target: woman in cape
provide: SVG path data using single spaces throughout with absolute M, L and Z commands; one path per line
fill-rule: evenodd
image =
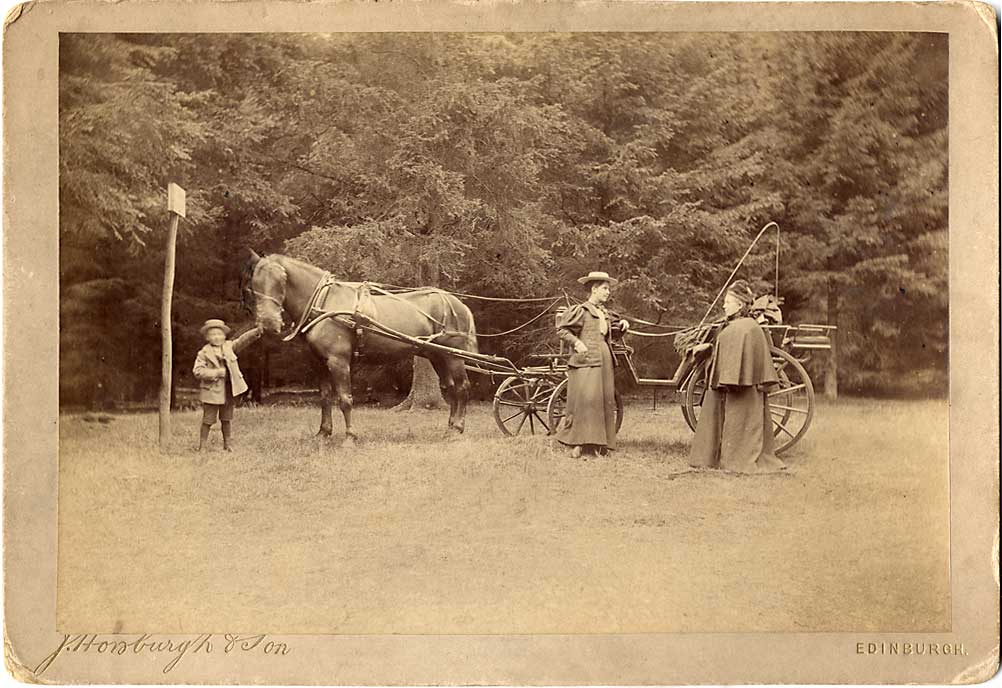
M 755 296 L 745 280 L 737 280 L 728 288 L 723 305 L 727 323 L 717 336 L 708 372 L 706 389 L 688 462 L 693 466 L 718 468 L 734 472 L 746 473 L 779 471 L 787 467 L 775 456 L 773 430 L 767 399 L 768 389 L 779 382 L 772 360 L 769 339 L 756 321 L 747 314 Z
M 614 378 L 614 358 L 609 345 L 614 325 L 624 332 L 629 326 L 628 322 L 613 315 L 604 307 L 611 294 L 611 288 L 617 281 L 604 272 L 594 271 L 577 281 L 591 287 L 588 300 L 567 309 L 558 319 L 557 326 L 561 340 L 571 346 L 573 353 L 568 361 L 568 381 L 565 414 L 554 435 L 560 443 L 572 447 L 572 457 L 579 457 L 584 446 L 602 453 L 616 448 L 616 408 Z

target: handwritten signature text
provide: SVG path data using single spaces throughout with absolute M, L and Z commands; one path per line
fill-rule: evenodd
M 229 634 L 201 634 L 195 637 L 157 636 L 150 634 L 135 636 L 88 634 L 64 634 L 57 647 L 37 665 L 33 673 L 38 677 L 51 667 L 59 656 L 69 653 L 86 653 L 121 656 L 130 654 L 137 655 L 146 654 L 165 657 L 167 661 L 163 668 L 163 674 L 170 673 L 185 657 L 200 654 L 224 654 L 257 652 L 272 656 L 284 656 L 291 651 L 286 643 L 269 640 L 266 634 L 249 635 Z

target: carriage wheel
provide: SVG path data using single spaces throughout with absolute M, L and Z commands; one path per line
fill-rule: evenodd
M 555 387 L 554 381 L 544 378 L 524 378 L 513 376 L 505 379 L 499 387 L 494 397 L 493 410 L 497 425 L 505 435 L 515 436 L 525 432 L 532 434 L 539 432 L 549 434 L 552 428 L 545 419 L 546 405 Z
M 555 431 L 563 417 L 566 404 L 567 390 L 568 381 L 565 377 L 556 387 L 553 391 L 547 407 L 547 415 L 551 435 Z M 624 415 L 624 403 L 620 394 L 617 390 L 615 393 L 616 411 L 616 429 L 618 433 L 623 423 Z
M 768 394 L 769 411 L 772 419 L 774 435 L 776 439 L 775 452 L 779 454 L 787 450 L 803 437 L 812 422 L 815 400 L 813 385 L 805 369 L 792 355 L 773 346 L 771 354 L 781 384 L 771 388 Z M 686 414 L 687 421 L 691 418 L 694 422 L 689 426 L 695 429 L 706 388 L 705 383 L 709 361 L 702 364 L 694 371 L 686 390 L 685 405 L 688 410 Z
M 683 402 L 681 405 L 682 414 L 687 424 L 692 431 L 695 431 L 696 425 L 696 416 L 691 409 L 701 407 L 703 396 L 705 393 L 705 366 L 697 363 L 688 379 L 684 392 Z M 694 401 L 693 406 L 688 403 L 691 388 Z
M 780 384 L 769 391 L 768 396 L 769 408 L 777 441 L 777 454 L 791 447 L 805 435 L 813 419 L 815 403 L 815 393 L 812 381 L 800 362 L 789 353 L 777 348 L 772 348 L 773 363 L 780 379 Z

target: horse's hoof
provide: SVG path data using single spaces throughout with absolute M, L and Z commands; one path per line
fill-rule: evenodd
M 317 432 L 315 436 L 320 439 L 330 438 L 333 434 L 333 431 L 327 431 L 322 429 Z

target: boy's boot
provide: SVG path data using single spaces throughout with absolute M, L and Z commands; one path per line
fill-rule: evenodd
M 221 421 L 221 425 L 223 440 L 223 447 L 224 451 L 232 451 L 231 442 L 231 421 Z
M 200 434 L 199 438 L 198 451 L 202 451 L 209 434 L 211 426 L 203 423 L 200 427 Z

